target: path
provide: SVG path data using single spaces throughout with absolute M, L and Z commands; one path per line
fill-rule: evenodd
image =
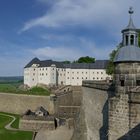
M 39 132 L 38 133 L 35 139 L 36 140 L 70 140 L 73 134 L 73 129 L 68 129 L 68 128 L 64 126 L 60 126 L 62 127 L 59 127 L 55 130 L 51 131 L 45 130 L 47 131 L 44 130 L 43 132 L 43 130 Z

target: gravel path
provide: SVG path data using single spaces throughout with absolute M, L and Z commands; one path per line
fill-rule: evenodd
M 63 126 L 60 127 L 53 131 L 45 130 L 47 131 L 42 131 L 38 132 L 38 133 L 35 140 L 70 140 L 73 134 L 73 129 L 68 129 L 67 127 Z

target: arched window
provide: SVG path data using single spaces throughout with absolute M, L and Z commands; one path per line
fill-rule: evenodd
M 134 45 L 134 35 L 131 35 L 130 38 L 130 45 Z
M 128 35 L 125 36 L 126 44 L 127 46 L 128 44 Z

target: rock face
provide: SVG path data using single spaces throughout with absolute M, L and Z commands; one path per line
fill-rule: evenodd
M 103 91 L 103 84 L 101 90 L 96 88 L 82 87 L 83 94 L 82 97 L 82 104 L 79 116 L 76 121 L 76 124 L 74 134 L 72 138 L 72 140 L 106 140 L 108 139 L 107 135 L 108 127 L 108 98 L 112 93 L 112 92 L 105 89 Z M 97 87 L 99 88 L 99 86 Z

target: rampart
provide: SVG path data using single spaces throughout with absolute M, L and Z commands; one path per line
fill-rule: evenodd
M 39 117 L 41 118 L 30 117 L 30 116 L 28 117 L 24 117 L 20 119 L 19 128 L 23 130 L 38 131 L 43 130 L 47 130 L 45 129 L 50 130 L 54 130 L 55 128 L 55 124 L 54 117 L 49 117 L 45 118 Z
M 71 91 L 70 91 L 59 93 L 56 94 L 56 99 L 54 103 L 55 105 L 55 110 L 56 116 L 64 118 L 68 118 L 72 117 L 73 118 L 78 112 L 79 114 L 79 111 L 81 103 L 81 87 L 72 86 L 71 89 Z
M 85 140 L 106 140 L 108 139 L 107 135 L 108 131 L 108 98 L 114 94 L 114 88 L 112 85 L 112 84 L 104 82 L 85 81 L 83 82 L 82 93 L 82 103 L 80 111 L 80 116 L 77 118 L 75 128 L 74 134 L 72 140 L 78 140 L 76 139 Z
M 49 96 L 42 96 L 26 95 L 18 94 L 4 93 L 0 93 L 0 111 L 2 112 L 6 112 L 18 114 L 22 114 L 26 112 L 29 109 L 34 110 L 38 107 L 41 106 L 45 108 L 45 109 L 49 111 L 50 114 L 53 114 L 54 112 L 54 106 L 53 101 L 51 101 Z

